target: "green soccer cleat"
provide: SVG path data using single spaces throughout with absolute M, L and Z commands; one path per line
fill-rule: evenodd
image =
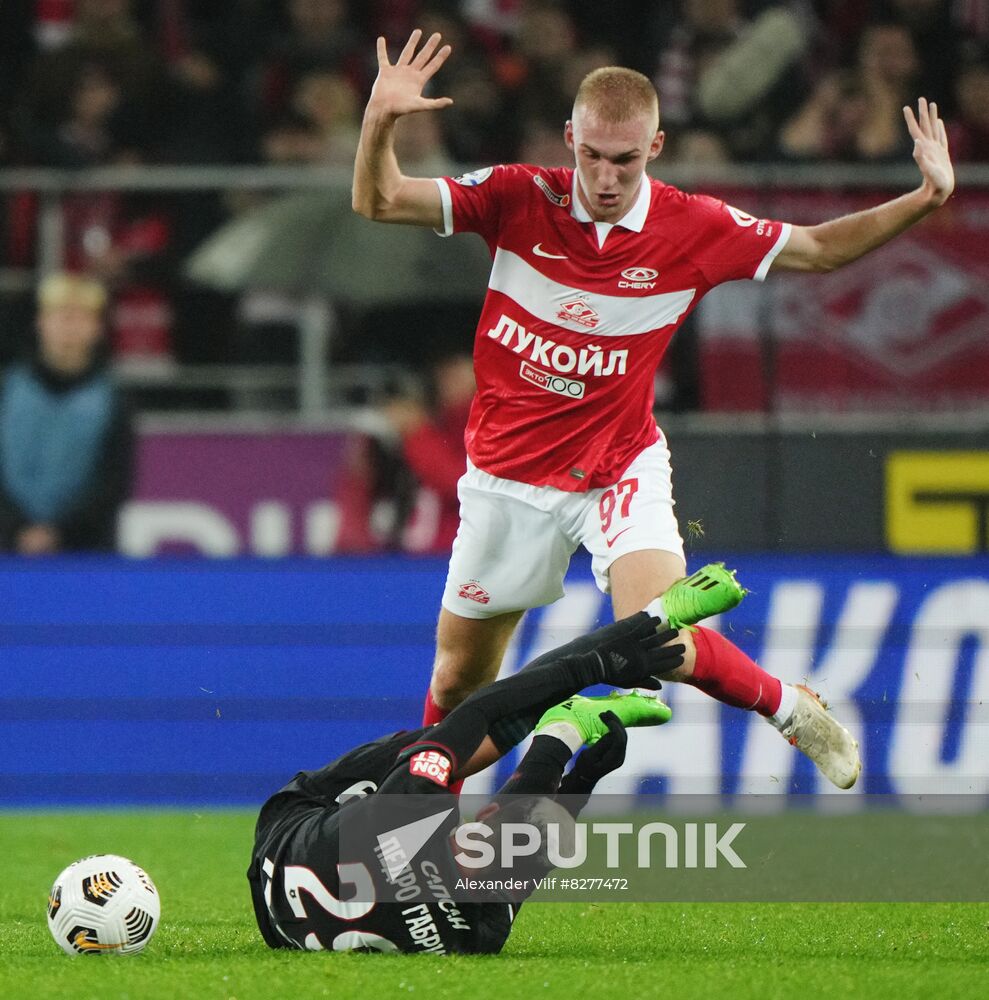
M 707 564 L 691 575 L 674 583 L 662 596 L 663 605 L 670 625 L 677 629 L 687 628 L 704 619 L 730 610 L 737 606 L 748 592 L 735 578 L 735 570 L 727 570 L 723 562 Z
M 628 693 L 613 691 L 609 695 L 591 697 L 576 695 L 550 709 L 540 718 L 535 730 L 536 734 L 551 723 L 568 723 L 576 729 L 587 746 L 593 745 L 609 732 L 607 725 L 601 721 L 601 715 L 612 711 L 626 727 L 656 726 L 668 722 L 672 717 L 671 709 L 657 697 L 648 693 L 635 691 Z

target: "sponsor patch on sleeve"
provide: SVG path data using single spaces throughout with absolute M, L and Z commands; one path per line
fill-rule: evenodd
M 416 753 L 410 759 L 410 774 L 419 777 L 424 777 L 442 787 L 448 787 L 452 768 L 450 759 L 437 750 L 428 750 Z
M 739 227 L 746 228 L 756 225 L 756 236 L 772 237 L 774 230 L 772 223 L 764 219 L 759 219 L 732 206 L 726 204 L 725 207 L 732 218 Z
M 483 183 L 492 175 L 494 168 L 490 166 L 469 172 L 454 178 L 456 183 L 463 186 L 477 186 Z

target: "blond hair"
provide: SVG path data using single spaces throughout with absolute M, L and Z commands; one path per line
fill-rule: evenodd
M 607 121 L 626 122 L 642 113 L 654 115 L 657 129 L 659 124 L 659 96 L 654 86 L 647 76 L 625 67 L 609 66 L 596 69 L 584 77 L 578 89 L 574 103 L 574 113 L 580 106 L 596 117 Z
M 101 313 L 106 305 L 107 295 L 103 285 L 94 279 L 81 275 L 60 272 L 49 275 L 40 283 L 37 293 L 38 306 L 43 309 L 57 308 L 68 305 L 77 305 L 95 313 Z

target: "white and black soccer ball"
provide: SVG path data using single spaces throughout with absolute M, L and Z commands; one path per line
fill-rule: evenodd
M 157 927 L 160 915 L 160 900 L 157 889 L 148 875 L 130 860 L 116 855 L 92 855 L 75 862 L 60 873 L 50 891 L 48 903 L 48 927 L 56 942 L 68 955 L 134 955 L 144 949 Z

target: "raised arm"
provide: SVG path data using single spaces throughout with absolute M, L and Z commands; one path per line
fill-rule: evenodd
M 443 223 L 442 206 L 438 187 L 432 179 L 410 178 L 402 175 L 394 150 L 394 123 L 403 115 L 444 108 L 453 103 L 449 97 L 430 99 L 422 96 L 422 89 L 448 58 L 451 50 L 449 45 L 440 46 L 440 34 L 433 34 L 417 53 L 417 47 L 423 33 L 416 28 L 394 64 L 389 63 L 385 38 L 377 38 L 378 73 L 365 113 L 355 161 L 352 201 L 354 211 L 370 219 L 387 222 L 413 224 L 440 228 Z
M 829 272 L 853 261 L 885 243 L 922 219 L 945 202 L 954 189 L 954 178 L 944 123 L 938 116 L 936 105 L 920 98 L 916 118 L 909 106 L 903 109 L 908 129 L 914 141 L 913 156 L 922 174 L 922 182 L 915 191 L 869 209 L 811 227 L 794 226 L 787 244 L 774 260 L 772 267 L 796 271 Z

